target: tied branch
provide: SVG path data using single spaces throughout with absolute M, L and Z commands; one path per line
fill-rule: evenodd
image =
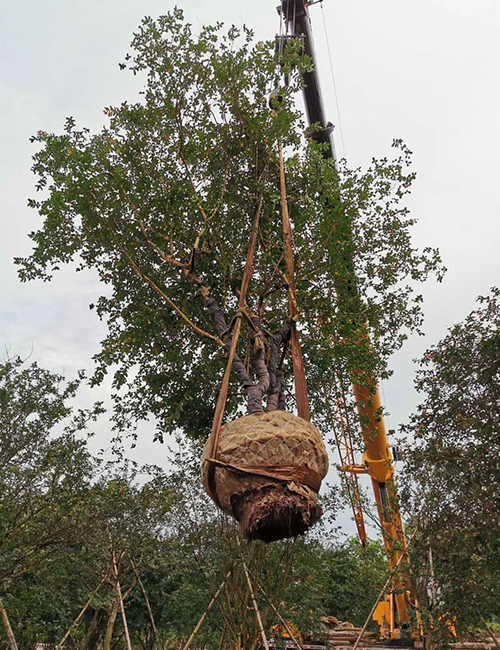
M 196 258 L 199 253 L 212 253 L 210 246 L 205 246 L 205 239 L 209 229 L 209 225 L 220 209 L 226 192 L 228 169 L 226 164 L 220 197 L 213 211 L 209 215 L 199 200 L 198 207 L 203 220 L 203 224 L 196 237 L 188 262 L 180 261 L 174 256 L 172 246 L 169 254 L 153 240 L 151 233 L 162 236 L 143 222 L 139 210 L 128 197 L 124 198 L 134 214 L 142 235 L 143 241 L 165 264 L 178 270 L 184 277 L 197 286 L 213 322 L 218 336 L 213 335 L 197 325 L 189 317 L 139 265 L 123 246 L 119 246 L 135 274 L 178 314 L 182 321 L 200 336 L 211 340 L 224 349 L 230 361 L 231 370 L 235 373 L 247 396 L 248 413 L 261 413 L 265 410 L 272 411 L 285 408 L 285 385 L 282 369 L 283 361 L 294 324 L 299 315 L 293 289 L 287 276 L 283 274 L 283 282 L 278 288 L 268 291 L 264 299 L 259 302 L 259 308 L 257 317 L 252 313 L 246 304 L 245 297 L 250 278 L 248 273 L 239 295 L 240 307 L 228 327 L 224 312 L 210 293 L 210 290 L 195 273 Z M 264 300 L 277 290 L 287 288 L 293 317 L 289 318 L 279 334 L 275 336 L 262 330 L 261 323 L 265 307 Z M 236 352 L 236 344 L 233 339 L 238 338 L 242 318 L 250 326 L 253 351 L 253 369 L 255 380 L 251 378 L 249 368 Z M 256 239 L 259 231 L 258 224 L 263 198 L 261 193 L 254 218 L 257 224 L 251 238 L 254 257 Z M 193 190 L 199 197 L 191 172 L 181 151 L 181 157 Z M 269 161 L 267 161 L 261 175 L 260 181 L 267 171 Z M 264 408 L 264 399 L 267 395 L 267 409 Z M 117 233 L 112 229 L 113 236 L 118 240 Z M 279 268 L 275 268 L 273 272 L 274 276 Z

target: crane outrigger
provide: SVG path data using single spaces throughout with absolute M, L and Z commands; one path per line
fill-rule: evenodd
M 403 629 L 408 630 L 415 641 L 419 642 L 420 635 L 419 628 L 411 614 L 416 608 L 412 585 L 408 573 L 405 569 L 408 565 L 408 544 L 401 518 L 394 474 L 393 458 L 387 436 L 379 390 L 359 382 L 353 372 L 351 378 L 353 392 L 359 414 L 365 450 L 360 464 L 355 464 L 353 447 L 347 428 L 338 434 L 338 444 L 341 455 L 341 468 L 350 479 L 351 500 L 359 536 L 362 543 L 366 543 L 366 534 L 360 504 L 357 480 L 358 474 L 367 474 L 371 480 L 386 553 L 392 577 L 392 590 L 377 606 L 372 617 L 379 623 L 382 639 L 400 640 Z M 336 160 L 332 124 L 326 120 L 317 67 L 302 74 L 304 84 L 303 93 L 309 127 L 314 126 L 310 136 L 324 145 L 323 154 L 326 159 Z M 304 0 L 282 0 L 278 10 L 286 27 L 286 35 L 279 35 L 277 39 L 300 38 L 303 42 L 303 53 L 316 63 L 308 6 L 317 3 Z M 355 282 L 345 283 L 337 288 L 340 301 L 355 299 L 356 289 Z M 361 337 L 369 344 L 367 325 L 361 321 L 358 325 Z M 351 277 L 355 277 L 352 262 L 347 256 L 344 262 L 352 268 Z M 338 201 L 339 197 L 324 197 L 328 201 Z

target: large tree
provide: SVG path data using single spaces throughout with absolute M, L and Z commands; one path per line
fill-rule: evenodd
M 500 617 L 500 290 L 494 288 L 488 296 L 479 298 L 480 306 L 461 323 L 451 327 L 446 337 L 424 354 L 417 373 L 416 388 L 426 396 L 405 430 L 409 437 L 406 458 L 406 486 L 403 494 L 407 511 L 414 529 L 412 542 L 413 556 L 421 582 L 421 604 L 430 615 L 432 626 L 455 618 L 460 632 L 472 625 L 482 626 L 481 617 Z
M 63 134 L 40 132 L 32 139 L 40 145 L 33 165 L 40 197 L 29 201 L 44 219 L 40 230 L 31 234 L 35 247 L 31 256 L 19 261 L 21 279 L 48 278 L 63 263 L 97 270 L 105 289 L 94 305 L 99 316 L 107 321 L 109 333 L 96 357 L 97 367 L 93 381 L 99 383 L 110 368 L 114 371 L 117 429 L 151 413 L 157 416 L 159 437 L 180 427 L 187 435 L 204 438 L 208 434 L 224 362 L 220 348 L 228 349 L 252 224 L 259 218 L 257 247 L 241 342 L 234 367 L 246 391 L 269 408 L 285 407 L 289 359 L 284 352 L 290 328 L 287 271 L 281 227 L 279 146 L 283 147 L 296 268 L 295 288 L 290 301 L 300 313 L 300 326 L 312 405 L 318 423 L 325 415 L 325 392 L 333 390 L 332 375 L 354 370 L 368 378 L 387 374 L 387 358 L 421 322 L 420 296 L 414 293 L 413 283 L 442 272 L 437 252 L 428 248 L 421 252 L 411 246 L 410 230 L 414 222 L 402 202 L 415 176 L 408 169 L 410 153 L 399 141 L 395 159 L 375 160 L 365 173 L 335 168 L 334 162 L 323 159 L 321 147 L 313 138 L 303 139 L 304 125 L 293 105 L 293 93 L 300 88 L 300 71 L 312 63 L 302 55 L 300 42 L 291 43 L 279 62 L 272 42 L 255 42 L 248 28 L 223 30 L 221 24 L 202 28 L 196 35 L 178 9 L 156 21 L 144 18 L 123 66 L 144 79 L 141 101 L 104 109 L 110 123 L 94 135 L 68 118 Z M 279 110 L 270 110 L 267 98 L 283 71 L 292 73 L 290 86 L 282 89 Z M 236 383 L 229 391 L 228 414 L 235 415 L 242 400 Z M 372 346 L 366 346 L 365 322 L 372 333 Z M 342 296 L 342 287 L 356 287 Z M 126 398 L 117 390 L 126 386 Z

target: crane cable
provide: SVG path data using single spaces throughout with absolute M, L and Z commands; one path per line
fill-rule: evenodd
M 337 114 L 338 116 L 339 129 L 344 157 L 347 160 L 347 155 L 342 124 L 340 108 L 337 89 L 334 70 L 329 37 L 327 28 L 323 2 L 320 2 L 322 13 L 322 17 L 325 36 L 329 60 L 330 70 L 334 93 Z

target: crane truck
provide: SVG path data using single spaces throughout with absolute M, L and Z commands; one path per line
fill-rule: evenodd
M 347 475 L 351 502 L 361 543 L 365 545 L 367 537 L 360 505 L 357 477 L 362 473 L 370 477 L 392 581 L 391 590 L 376 607 L 372 617 L 379 624 L 381 640 L 396 642 L 406 636 L 410 637 L 417 646 L 422 645 L 417 606 L 412 585 L 405 567 L 408 563 L 408 545 L 399 509 L 392 455 L 385 426 L 379 390 L 360 382 L 353 376 L 352 389 L 358 412 L 365 449 L 361 463 L 355 463 L 353 447 L 347 429 L 336 435 L 341 459 L 341 470 Z M 302 73 L 304 103 L 312 137 L 323 145 L 324 158 L 336 160 L 332 124 L 326 120 L 317 67 Z M 278 10 L 286 31 L 277 37 L 279 48 L 283 48 L 286 39 L 297 38 L 302 40 L 304 54 L 316 63 L 309 10 L 309 6 L 317 3 L 304 0 L 282 0 Z M 357 289 L 354 283 L 339 288 L 339 299 L 350 296 Z M 365 324 L 359 324 L 365 338 L 369 336 Z

